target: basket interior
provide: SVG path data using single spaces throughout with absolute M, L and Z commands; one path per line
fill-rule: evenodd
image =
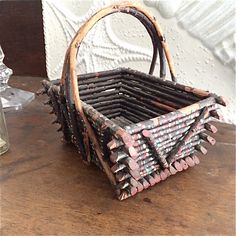
M 106 72 L 100 72 L 98 76 L 84 76 L 80 76 L 79 84 L 81 100 L 88 104 L 92 105 L 95 109 L 122 127 L 126 126 L 133 123 L 137 123 L 146 120 L 174 111 L 192 104 L 202 99 L 189 92 L 188 93 L 174 87 L 172 83 L 167 82 L 146 74 L 128 69 L 117 70 Z

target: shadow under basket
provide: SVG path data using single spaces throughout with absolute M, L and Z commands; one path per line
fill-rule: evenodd
M 208 134 L 217 132 L 217 128 L 209 122 L 220 118 L 217 104 L 226 105 L 223 98 L 211 93 L 186 86 L 170 81 L 162 80 L 150 75 L 129 69 L 121 68 L 119 69 L 82 75 L 79 76 L 80 97 L 84 113 L 96 138 L 98 146 L 86 135 L 88 127 L 81 116 L 76 110 L 74 103 L 68 97 L 71 91 L 64 92 L 64 88 L 57 82 L 43 81 L 43 93 L 47 93 L 50 99 L 47 103 L 53 108 L 52 113 L 56 114 L 57 118 L 54 123 L 60 123 L 65 142 L 72 142 L 77 148 L 80 155 L 86 163 L 93 162 L 104 170 L 104 163 L 106 163 L 105 171 L 116 192 L 118 198 L 122 200 L 164 180 L 168 177 L 195 165 L 199 163 L 199 159 L 196 155 L 196 151 L 206 155 L 207 151 L 202 144 L 206 143 L 215 144 L 215 139 Z M 98 150 L 102 156 L 103 164 L 98 156 Z

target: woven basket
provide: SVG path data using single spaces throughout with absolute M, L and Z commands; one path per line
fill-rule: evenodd
M 53 83 L 43 80 L 43 93 L 47 93 L 50 99 L 47 104 L 51 105 L 57 117 L 56 122 L 60 123 L 65 142 L 71 142 L 76 146 L 81 157 L 88 165 L 92 162 L 99 166 L 106 174 L 116 192 L 118 199 L 123 200 L 181 171 L 198 164 L 199 160 L 195 153 L 198 152 L 206 154 L 208 150 L 201 144 L 207 142 L 213 145 L 216 140 L 205 132 L 216 133 L 216 127 L 208 122 L 220 118 L 217 104 L 226 105 L 224 98 L 211 93 L 176 83 L 176 79 L 168 47 L 160 27 L 154 18 L 140 6 L 129 3 L 123 3 L 104 8 L 91 17 L 80 29 L 73 39 L 67 51 L 61 80 Z M 117 12 L 122 12 L 135 16 L 145 26 L 152 40 L 153 46 L 153 57 L 150 69 L 148 74 L 129 69 L 122 68 L 106 71 L 81 75 L 77 77 L 76 66 L 76 56 L 83 39 L 96 22 L 108 15 Z M 157 54 L 159 54 L 160 64 L 160 79 L 151 75 L 156 63 Z M 172 81 L 165 81 L 165 58 L 167 61 Z

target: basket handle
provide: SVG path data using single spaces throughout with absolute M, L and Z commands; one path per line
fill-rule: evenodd
M 164 79 L 166 74 L 165 71 L 165 63 L 164 52 L 167 59 L 168 64 L 172 80 L 176 81 L 175 71 L 173 65 L 169 49 L 162 31 L 159 24 L 153 16 L 139 5 L 127 2 L 123 2 L 119 4 L 112 5 L 101 10 L 94 14 L 79 30 L 73 39 L 68 49 L 67 50 L 64 62 L 62 75 L 61 80 L 61 84 L 64 84 L 66 76 L 67 70 L 67 64 L 75 63 L 76 55 L 83 40 L 87 34 L 96 23 L 101 19 L 109 15 L 117 12 L 121 12 L 133 15 L 144 25 L 152 39 L 153 47 L 153 56 L 149 72 L 149 75 L 153 73 L 156 61 L 157 53 L 157 48 L 158 48 L 160 60 L 160 77 Z M 71 60 L 73 56 L 75 58 Z

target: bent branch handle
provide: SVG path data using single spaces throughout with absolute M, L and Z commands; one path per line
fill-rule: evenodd
M 162 31 L 159 25 L 156 21 L 154 17 L 141 7 L 141 6 L 130 3 L 125 2 L 118 4 L 112 5 L 103 9 L 99 11 L 95 14 L 82 26 L 73 39 L 66 53 L 63 69 L 61 81 L 61 86 L 69 86 L 72 92 L 70 99 L 74 100 L 76 110 L 78 111 L 86 126 L 86 130 L 89 137 L 94 147 L 99 160 L 101 163 L 112 185 L 116 185 L 116 181 L 108 163 L 103 159 L 102 152 L 96 137 L 92 128 L 83 110 L 82 104 L 80 98 L 78 86 L 78 82 L 76 70 L 76 56 L 79 50 L 81 44 L 83 40 L 87 34 L 96 23 L 101 19 L 106 16 L 117 12 L 121 12 L 133 15 L 141 21 L 144 25 L 151 37 L 154 45 L 154 49 L 153 58 L 150 70 L 150 73 L 152 73 L 154 69 L 156 58 L 156 49 L 155 45 L 157 44 L 160 56 L 160 71 L 161 77 L 165 77 L 165 72 L 164 57 L 162 52 L 164 51 L 168 64 L 170 71 L 171 76 L 173 81 L 176 81 L 175 77 L 175 73 L 172 62 L 168 46 L 165 41 Z M 149 23 L 145 22 L 147 18 Z M 65 85 L 65 80 L 67 82 Z
M 69 58 L 78 53 L 80 45 L 83 40 L 92 27 L 101 19 L 111 14 L 118 12 L 126 13 L 135 16 L 144 26 L 148 32 L 152 40 L 153 46 L 153 56 L 151 66 L 149 72 L 151 74 L 153 73 L 156 61 L 157 53 L 157 49 L 158 47 L 160 62 L 160 78 L 164 78 L 166 74 L 165 71 L 165 56 L 166 56 L 172 80 L 176 82 L 176 78 L 174 69 L 168 46 L 166 42 L 162 31 L 159 24 L 153 16 L 139 5 L 136 5 L 132 3 L 123 2 L 123 3 L 112 5 L 103 9 L 96 13 L 82 26 L 73 39 L 66 53 L 61 80 L 61 84 L 64 84 L 65 79 L 67 71 L 67 66 L 69 62 Z M 75 63 L 73 60 L 70 62 Z

